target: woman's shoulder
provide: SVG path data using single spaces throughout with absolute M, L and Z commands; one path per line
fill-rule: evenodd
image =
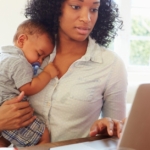
M 94 43 L 96 42 L 92 39 L 89 40 L 91 40 L 89 44 L 90 48 L 90 49 L 92 52 L 92 56 L 91 56 L 93 60 L 94 60 L 101 63 L 110 64 L 116 62 L 120 62 L 121 64 L 122 60 L 121 57 L 115 52 L 111 50 L 110 49 L 100 45 L 98 43 Z
M 99 48 L 101 52 L 103 57 L 106 57 L 110 59 L 111 60 L 117 60 L 115 59 L 121 60 L 121 57 L 114 51 L 110 49 L 99 45 Z

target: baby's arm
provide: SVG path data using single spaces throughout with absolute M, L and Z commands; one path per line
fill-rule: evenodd
M 50 80 L 58 75 L 58 71 L 54 65 L 52 64 L 54 63 L 51 63 L 47 65 L 39 75 L 33 78 L 31 82 L 26 84 L 19 88 L 20 91 L 24 91 L 27 96 L 36 94 L 37 93 L 43 89 L 48 83 Z

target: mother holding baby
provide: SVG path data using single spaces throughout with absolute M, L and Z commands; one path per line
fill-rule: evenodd
M 41 67 L 46 66 L 49 62 L 53 62 L 59 71 L 59 75 L 50 81 L 48 85 L 40 92 L 30 97 L 30 103 L 35 112 L 36 116 L 42 119 L 47 126 L 51 135 L 51 142 L 66 140 L 90 136 L 95 136 L 96 134 L 107 133 L 110 135 L 115 135 L 119 136 L 122 129 L 122 124 L 121 120 L 125 117 L 125 100 L 127 85 L 127 79 L 125 67 L 121 59 L 112 51 L 106 49 L 106 48 L 114 38 L 118 29 L 122 28 L 122 22 L 119 18 L 118 8 L 113 0 L 36 0 L 30 0 L 26 7 L 25 14 L 26 17 L 42 22 L 53 36 L 56 44 L 52 54 L 47 58 L 45 60 Z M 10 107 L 15 105 L 16 107 L 15 113 L 19 112 L 26 109 L 31 110 L 31 109 L 27 102 L 19 102 L 21 96 L 8 101 L 1 106 L 0 111 L 5 107 Z M 7 126 L 6 129 L 19 128 L 28 124 L 34 119 L 34 117 L 30 118 L 29 111 L 24 112 L 26 113 L 20 113 L 20 116 L 13 119 L 26 117 L 17 127 L 13 126 Z M 8 114 L 4 117 L 9 119 Z M 18 105 L 22 105 L 21 110 Z M 3 130 L 0 124 L 0 129 Z M 101 119 L 99 118 L 101 113 Z

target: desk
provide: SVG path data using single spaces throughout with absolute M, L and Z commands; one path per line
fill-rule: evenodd
M 107 139 L 111 137 L 108 136 L 101 135 L 99 136 L 94 137 L 90 137 L 75 139 L 66 141 L 62 141 L 53 143 L 49 143 L 41 145 L 35 146 L 24 148 L 18 148 L 18 150 L 49 150 L 51 148 L 62 146 L 67 145 L 80 143 L 93 141 L 106 139 L 107 137 Z

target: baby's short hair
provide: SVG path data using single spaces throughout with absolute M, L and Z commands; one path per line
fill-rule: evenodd
M 30 19 L 23 21 L 18 27 L 16 32 L 13 38 L 13 42 L 16 42 L 20 34 L 27 34 L 31 35 L 36 34 L 44 34 L 44 33 L 48 34 L 49 37 L 52 38 L 50 34 L 47 30 L 45 26 L 40 22 Z

